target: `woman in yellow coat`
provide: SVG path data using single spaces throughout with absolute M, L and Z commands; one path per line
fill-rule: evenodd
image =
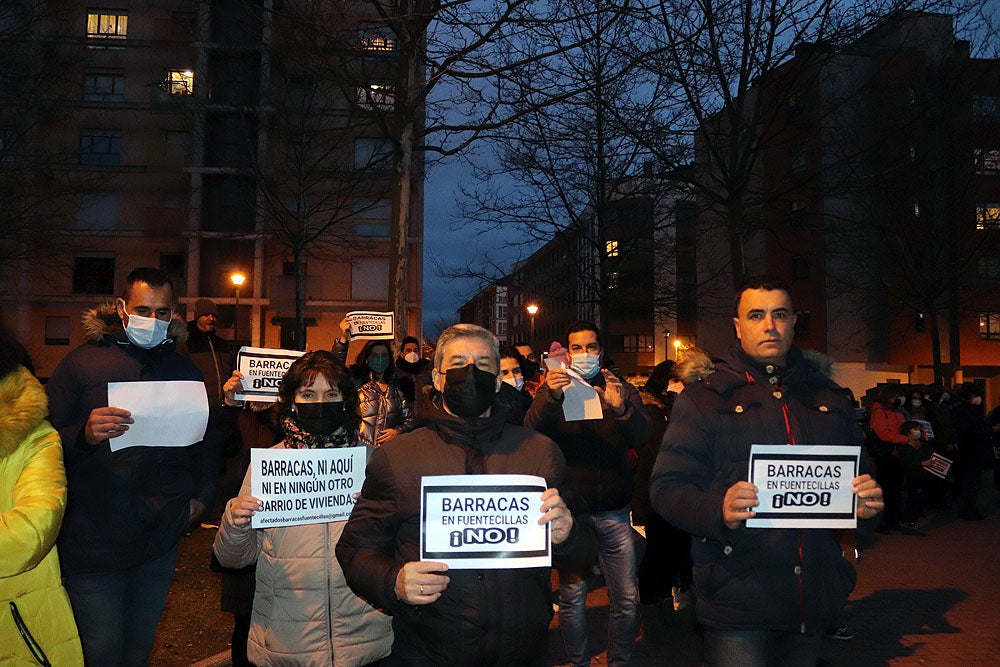
M 55 544 L 66 503 L 66 481 L 59 435 L 45 419 L 48 411 L 46 393 L 28 369 L 30 361 L 14 337 L 5 331 L 0 331 L 0 665 L 52 665 L 56 667 L 71 667 L 84 664 L 75 622 L 68 597 L 63 587 Z

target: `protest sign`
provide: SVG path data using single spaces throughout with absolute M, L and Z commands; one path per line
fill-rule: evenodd
M 933 453 L 930 460 L 930 464 L 924 469 L 929 473 L 942 479 L 946 479 L 953 462 L 952 460 L 937 453 Z
M 347 318 L 350 322 L 349 336 L 351 340 L 361 339 L 393 340 L 394 334 L 393 312 L 357 311 L 347 312 Z
M 182 447 L 201 441 L 204 436 L 208 422 L 209 408 L 204 383 L 200 381 L 144 381 L 140 382 L 108 382 L 108 405 L 128 410 L 134 421 L 122 435 L 110 439 L 109 444 L 111 451 L 137 446 Z
M 756 445 L 751 446 L 749 478 L 758 488 L 759 505 L 755 510 L 755 516 L 746 521 L 747 528 L 856 528 L 855 499 L 852 488 L 852 480 L 858 473 L 860 448 L 856 446 Z
M 421 485 L 421 507 L 420 546 L 421 560 L 444 562 L 452 569 L 501 569 L 551 566 L 551 549 L 548 525 L 539 526 L 537 522 L 541 515 L 541 495 L 546 488 L 545 480 L 540 477 L 525 475 L 449 475 L 423 477 Z
M 252 518 L 251 528 L 262 528 L 342 521 L 348 518 L 355 504 L 355 494 L 360 492 L 364 479 L 366 460 L 366 447 L 295 449 L 251 449 L 251 495 L 263 501 L 263 509 L 256 512 Z
M 305 352 L 298 351 L 243 346 L 238 353 L 236 368 L 243 376 L 241 388 L 237 390 L 235 399 L 241 401 L 276 402 L 281 381 L 291 364 Z

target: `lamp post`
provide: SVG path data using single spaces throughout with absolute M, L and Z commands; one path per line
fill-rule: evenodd
M 532 346 L 534 350 L 535 328 L 535 317 L 539 309 L 538 305 L 534 304 L 528 304 L 526 309 L 530 317 L 530 338 L 529 340 Z
M 234 322 L 233 330 L 234 334 L 234 342 L 238 342 L 239 337 L 238 332 L 239 306 L 240 287 L 246 282 L 246 276 L 240 272 L 236 271 L 230 275 L 230 279 L 235 288 L 235 299 Z

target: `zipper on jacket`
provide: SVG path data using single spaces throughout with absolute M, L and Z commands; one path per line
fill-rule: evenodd
M 800 632 L 804 634 L 806 630 L 804 614 L 804 589 L 801 569 L 801 565 L 803 561 L 803 530 L 798 530 L 798 546 L 799 566 L 800 570 L 797 576 L 798 583 L 800 622 Z
M 20 614 L 15 601 L 10 601 L 9 605 L 15 626 L 31 654 L 34 659 L 43 667 L 51 667 L 51 664 L 47 658 L 43 650 L 31 633 Z

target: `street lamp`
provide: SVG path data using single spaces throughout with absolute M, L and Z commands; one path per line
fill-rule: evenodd
M 235 288 L 234 330 L 234 342 L 238 342 L 239 299 L 240 291 L 241 286 L 246 282 L 246 275 L 237 271 L 230 274 L 230 279 Z
M 530 317 L 530 341 L 532 345 L 532 349 L 534 349 L 535 329 L 535 317 L 540 308 L 535 304 L 528 304 L 526 309 Z

